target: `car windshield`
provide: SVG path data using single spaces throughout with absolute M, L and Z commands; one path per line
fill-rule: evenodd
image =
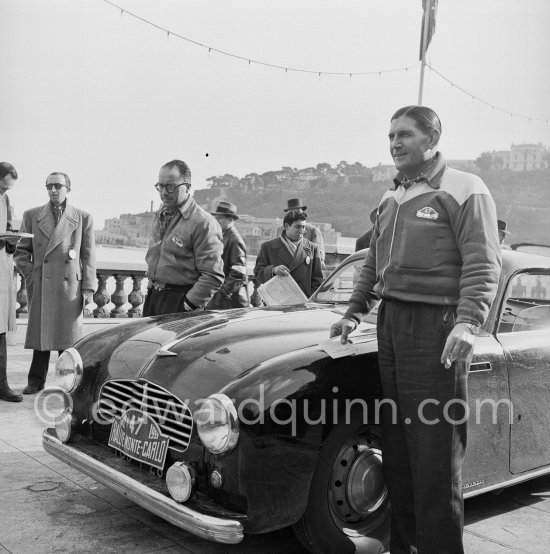
M 342 265 L 332 273 L 311 298 L 310 301 L 324 303 L 347 304 L 357 281 L 364 259 L 359 258 Z

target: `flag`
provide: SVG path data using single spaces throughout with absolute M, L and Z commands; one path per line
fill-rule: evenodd
M 425 49 L 427 51 L 433 35 L 435 32 L 436 16 L 438 0 L 422 0 L 423 11 L 420 46 L 420 53 L 419 60 L 423 59 L 424 36 L 426 35 L 426 44 Z M 426 17 L 426 10 L 430 10 L 427 19 Z

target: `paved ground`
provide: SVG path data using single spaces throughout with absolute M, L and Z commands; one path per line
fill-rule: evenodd
M 215 554 L 236 553 L 296 554 L 305 552 L 288 529 L 262 536 L 247 536 L 242 544 L 235 546 L 220 545 L 199 539 L 174 527 L 72 469 L 44 452 L 41 446 L 42 424 L 35 415 L 33 398 L 26 397 L 22 403 L 14 404 L 0 401 L 0 553 L 46 553 L 61 552 L 74 553 L 99 552 Z M 465 542 L 467 554 L 498 554 L 515 553 L 544 554 L 550 551 L 550 476 L 505 490 L 499 495 L 489 494 L 466 501 L 466 521 Z M 20 391 L 25 385 L 31 355 L 19 345 L 8 347 L 8 374 L 12 388 Z

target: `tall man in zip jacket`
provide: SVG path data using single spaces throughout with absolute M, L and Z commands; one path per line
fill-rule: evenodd
M 179 312 L 188 312 L 204 308 L 223 283 L 224 279 L 222 255 L 223 246 L 221 229 L 215 218 L 198 206 L 189 192 L 191 185 L 191 173 L 187 164 L 180 160 L 173 160 L 162 166 L 155 188 L 159 191 L 163 205 L 155 215 L 152 226 L 152 234 L 146 255 L 148 286 L 148 290 L 143 309 L 143 315 L 148 316 Z
M 384 469 L 392 510 L 390 547 L 392 554 L 409 554 L 415 548 L 419 553 L 463 554 L 463 509 L 461 467 L 465 455 L 467 432 L 467 373 L 476 336 L 485 320 L 496 293 L 501 264 L 495 205 L 487 188 L 478 176 L 449 168 L 436 148 L 441 134 L 441 123 L 434 111 L 426 107 L 408 106 L 397 111 L 392 117 L 389 134 L 390 148 L 398 173 L 394 180 L 395 186 L 385 193 L 380 203 L 370 247 L 345 316 L 331 327 L 331 337 L 340 335 L 343 344 L 378 298 L 382 298 L 377 321 L 380 377 L 384 396 L 388 401 L 382 408 Z

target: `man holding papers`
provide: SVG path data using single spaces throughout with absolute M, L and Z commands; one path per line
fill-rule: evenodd
M 263 284 L 275 276 L 291 276 L 296 282 L 305 295 L 309 297 L 322 284 L 323 277 L 318 246 L 303 237 L 306 228 L 307 214 L 293 210 L 289 210 L 285 216 L 283 222 L 284 229 L 281 236 L 266 242 L 261 245 L 254 270 L 255 278 L 259 284 Z

